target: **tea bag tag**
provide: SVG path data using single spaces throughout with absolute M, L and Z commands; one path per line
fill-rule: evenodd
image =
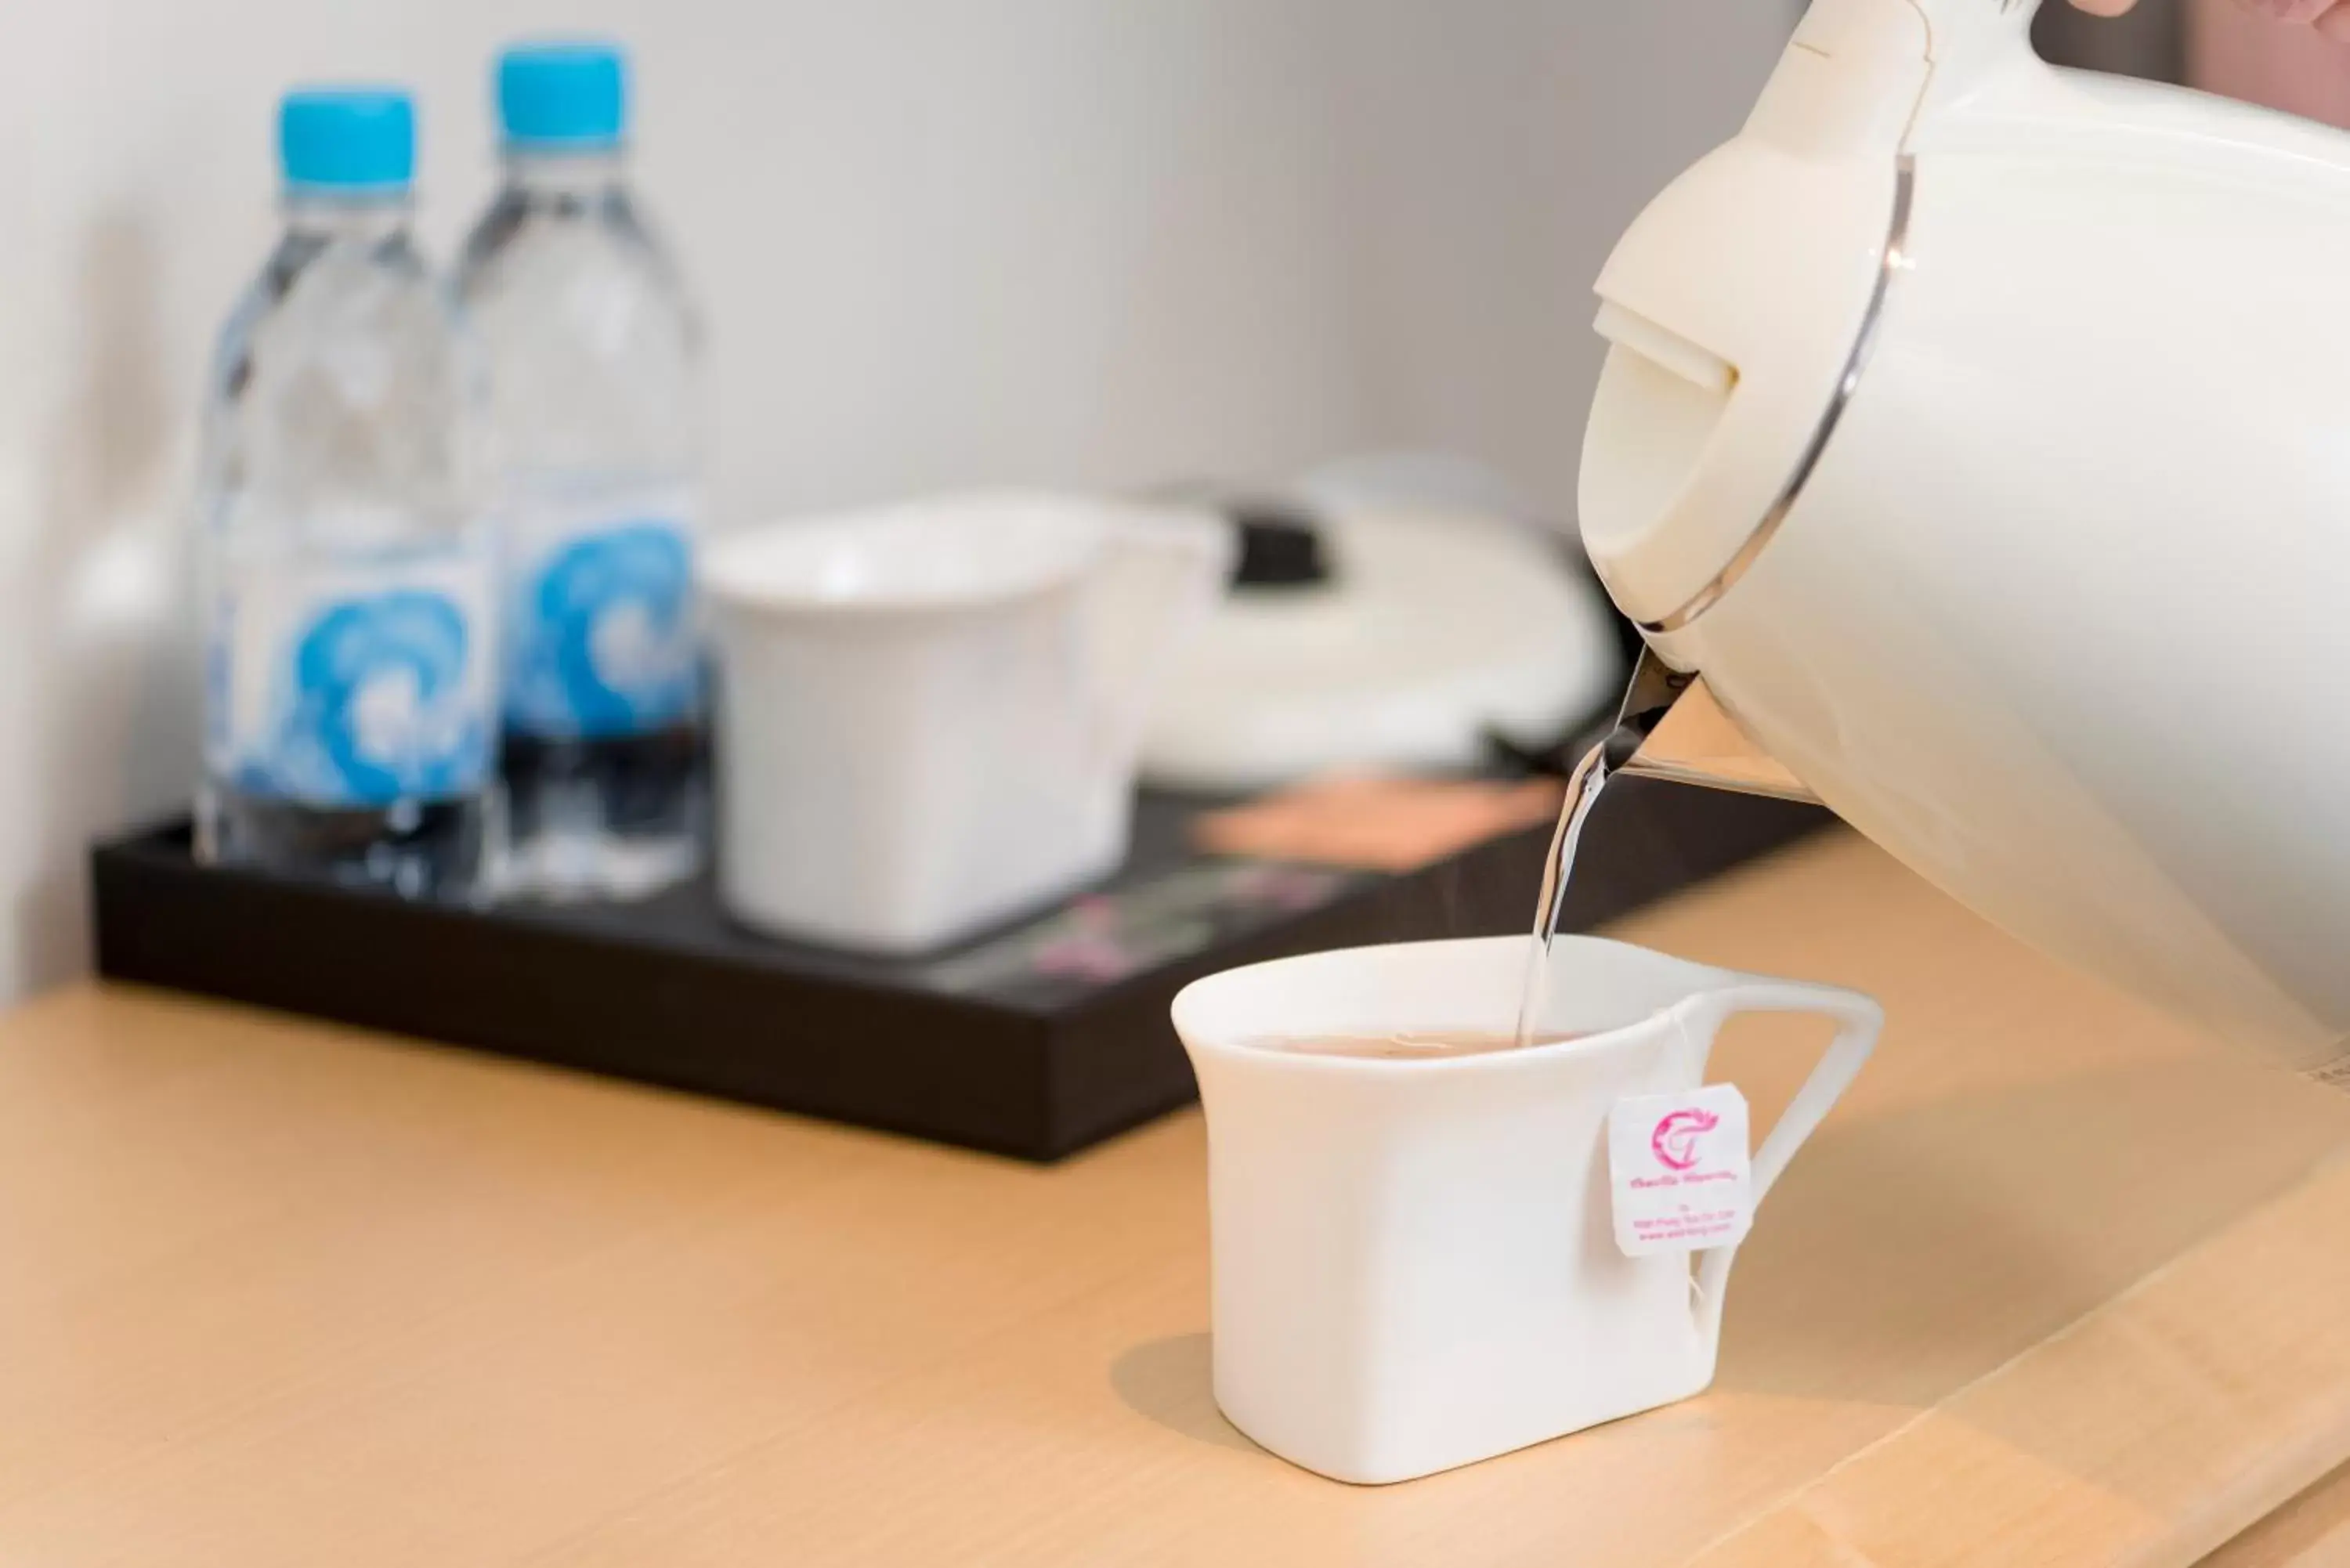
M 1686 1092 L 1625 1097 L 1610 1113 L 1608 1134 L 1615 1232 L 1618 1247 L 1630 1257 L 1733 1245 L 1743 1238 L 1751 1223 L 1752 1209 L 1748 1106 L 1736 1086 L 1721 1083 Z

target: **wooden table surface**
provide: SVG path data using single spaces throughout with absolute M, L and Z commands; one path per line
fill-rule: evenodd
M 1048 1170 L 153 992 L 88 985 L 45 998 L 0 1023 L 0 1563 L 443 1568 L 477 1564 L 2189 1564 L 2350 1457 L 2350 1098 L 2243 1064 L 1992 933 L 1854 838 L 1827 836 L 1635 919 L 1624 933 L 1707 961 L 1860 985 L 1885 999 L 1892 1020 L 1877 1058 L 1764 1209 L 1731 1282 L 1720 1382 L 1700 1399 L 1425 1481 L 1367 1490 L 1313 1478 L 1255 1449 L 1221 1419 L 1209 1396 L 1201 1124 L 1188 1113 Z M 2237 1568 L 2345 1561 L 2350 1508 L 2322 1486 L 2212 1560 Z M 1805 1023 L 1747 1019 L 1725 1039 L 1721 1064 L 1770 1114 L 1794 1084 Z

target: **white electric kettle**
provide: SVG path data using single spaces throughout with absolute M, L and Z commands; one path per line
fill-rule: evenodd
M 2026 940 L 2304 1066 L 2335 1062 L 2350 1032 L 2350 719 L 2339 702 L 2350 659 L 2350 135 L 2181 89 L 2051 68 L 2026 41 L 2035 0 L 1815 0 L 1740 135 L 1681 176 L 1634 223 L 1600 276 L 1598 329 L 1612 343 L 1584 446 L 1580 517 L 1592 561 L 1650 645 L 1614 746 L 1633 770 L 1818 798 L 1938 885 Z M 1709 694 L 1780 772 L 1691 711 Z

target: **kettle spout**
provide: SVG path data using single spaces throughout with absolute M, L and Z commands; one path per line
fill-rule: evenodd
M 1607 770 L 1611 774 L 1652 777 L 1728 791 L 1818 805 L 1818 796 L 1789 770 L 1757 746 L 1712 695 L 1700 675 L 1672 670 L 1651 650 L 1643 648 L 1613 730 L 1603 743 Z

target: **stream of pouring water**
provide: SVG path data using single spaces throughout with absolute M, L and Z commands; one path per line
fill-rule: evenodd
M 1533 929 L 1515 1033 L 1515 1044 L 1522 1047 L 1534 1041 L 1545 1001 L 1551 949 L 1582 830 L 1609 776 L 1607 756 L 1610 736 L 1593 745 L 1576 764 L 1569 778 L 1559 820 L 1549 849 Z

